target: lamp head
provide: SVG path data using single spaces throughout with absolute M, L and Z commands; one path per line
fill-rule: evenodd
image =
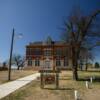
M 19 35 L 18 33 L 18 38 L 22 38 L 23 36 L 23 34 L 21 32 Z

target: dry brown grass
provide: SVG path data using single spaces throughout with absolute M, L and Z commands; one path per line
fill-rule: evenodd
M 35 73 L 35 71 L 29 70 L 12 70 L 11 73 L 11 80 L 14 80 L 28 75 Z M 0 71 L 0 84 L 4 83 L 8 81 L 8 71 Z
M 93 82 L 93 83 L 90 88 L 91 89 L 86 89 L 85 85 L 85 81 L 81 80 L 82 81 L 77 81 L 77 82 L 72 80 L 72 72 L 70 71 L 66 71 L 65 73 L 65 71 L 60 74 L 59 87 L 59 89 L 55 89 L 55 85 L 46 85 L 43 90 L 42 88 L 41 90 L 40 85 L 40 80 L 33 81 L 33 82 L 25 86 L 13 93 L 1 100 L 74 100 L 74 90 L 78 90 L 79 94 L 80 92 L 80 97 L 81 99 L 80 100 L 100 100 L 98 99 L 100 96 L 99 97 L 100 90 L 100 82 L 96 81 L 98 82 Z M 93 75 L 99 76 L 100 78 L 100 73 L 98 72 L 87 72 L 83 71 L 85 72 L 79 72 L 80 79 L 81 78 L 85 78 L 89 77 Z M 92 97 L 92 93 L 94 93 L 97 95 L 93 95 L 93 97 L 92 99 Z M 96 98 L 94 99 L 93 98 Z

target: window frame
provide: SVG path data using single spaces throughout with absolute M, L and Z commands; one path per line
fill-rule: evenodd
M 40 60 L 39 59 L 35 59 L 35 66 L 40 66 Z
M 28 64 L 26 65 L 31 66 L 34 64 L 32 64 L 32 60 L 30 58 L 28 61 Z

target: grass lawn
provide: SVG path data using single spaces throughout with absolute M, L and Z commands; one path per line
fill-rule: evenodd
M 87 71 L 89 72 L 82 71 L 84 72 L 78 71 L 80 80 L 78 81 L 77 82 L 72 80 L 72 72 L 70 71 L 63 71 L 60 75 L 59 85 L 59 89 L 56 90 L 55 87 L 55 85 L 46 85 L 44 89 L 41 89 L 40 86 L 40 80 L 38 79 L 25 86 L 18 90 L 6 97 L 0 100 L 74 100 L 74 90 L 79 90 L 77 91 L 81 94 L 80 95 L 81 100 L 98 100 L 100 99 L 100 82 L 99 78 L 98 80 L 94 80 L 93 84 L 90 84 L 90 89 L 86 89 L 85 84 L 85 80 L 84 82 L 85 78 L 87 81 L 89 77 L 94 76 L 98 78 L 99 77 L 100 79 L 100 72 L 94 71 Z M 94 98 L 95 96 L 95 99 Z
M 14 80 L 28 75 L 35 73 L 35 71 L 29 70 L 12 70 L 11 73 L 11 80 Z M 8 71 L 0 71 L 0 84 L 4 83 L 8 81 Z

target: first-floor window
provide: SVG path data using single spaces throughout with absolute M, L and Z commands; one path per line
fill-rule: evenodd
M 40 62 L 39 59 L 36 59 L 35 62 L 35 66 L 40 66 Z
M 64 66 L 68 66 L 68 60 L 66 56 L 64 59 Z
M 32 66 L 32 60 L 28 60 L 28 66 Z
M 56 66 L 61 66 L 61 64 L 60 60 L 57 59 L 56 62 Z

